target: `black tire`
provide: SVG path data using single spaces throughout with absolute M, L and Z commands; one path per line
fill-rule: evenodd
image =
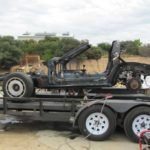
M 3 88 L 4 96 L 7 97 L 20 97 L 18 98 L 25 97 L 31 97 L 33 95 L 34 89 L 34 85 L 32 80 L 30 76 L 26 74 L 22 73 L 17 72 L 19 73 L 14 73 L 7 75 L 3 82 Z
M 83 111 L 80 115 L 78 121 L 78 125 L 81 132 L 85 137 L 91 140 L 98 141 L 102 141 L 108 138 L 112 135 L 115 130 L 116 126 L 116 118 L 114 112 L 109 109 L 110 108 L 104 107 L 104 108 L 102 112 L 102 113 L 108 120 L 108 127 L 106 131 L 104 133 L 97 135 L 90 133 L 91 132 L 87 129 L 86 124 L 86 122 L 89 116 L 94 113 L 101 113 L 102 106 L 96 105 L 94 105 L 90 107 Z M 102 123 L 99 124 L 102 125 Z
M 139 136 L 138 136 L 140 132 L 136 134 L 133 130 L 134 122 L 136 118 L 142 116 L 140 115 L 145 115 L 149 117 L 150 117 L 150 108 L 145 106 L 141 106 L 143 107 L 138 107 L 130 111 L 125 118 L 124 123 L 124 128 L 126 135 L 130 140 L 134 142 L 138 142 L 139 138 Z M 150 127 L 150 123 L 146 124 Z M 137 130 L 138 130 L 140 131 L 138 127 L 137 126 Z M 142 130 L 146 130 L 144 128 L 144 126 Z M 141 128 L 142 126 L 143 122 L 142 124 L 141 122 Z M 147 129 L 149 129 L 148 127 Z M 136 125 L 135 126 L 136 128 Z
M 142 85 L 141 80 L 138 78 L 133 78 L 129 80 L 128 80 L 126 84 L 126 86 L 128 90 L 137 91 L 141 89 Z

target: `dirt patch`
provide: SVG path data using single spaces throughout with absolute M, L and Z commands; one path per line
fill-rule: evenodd
M 92 73 L 99 72 L 103 72 L 106 68 L 108 61 L 109 60 L 105 57 L 102 58 L 98 60 L 86 60 L 79 63 L 79 66 L 78 66 L 75 64 L 74 63 L 68 66 L 69 67 L 73 69 L 80 67 L 78 68 L 82 69 L 83 65 L 86 65 L 86 68 L 87 72 Z M 135 56 L 137 57 L 133 56 L 127 56 L 129 57 L 125 56 L 127 57 L 123 57 L 124 60 L 128 62 L 138 62 L 143 63 L 150 64 L 150 57 L 145 57 Z
M 42 123 L 34 122 L 35 123 L 21 124 L 17 124 L 11 125 L 9 131 L 3 132 L 0 133 L 0 150 L 36 150 L 87 150 L 109 150 L 107 149 L 114 150 L 127 150 L 125 149 L 132 150 L 136 150 L 138 149 L 138 145 L 129 141 L 125 136 L 123 132 L 123 130 L 117 130 L 117 131 L 111 138 L 106 141 L 100 142 L 96 142 L 90 141 L 81 136 L 78 132 L 78 130 L 75 134 L 79 135 L 74 139 L 70 139 L 70 135 L 74 134 L 69 128 L 71 127 L 68 124 L 64 125 L 60 123 L 59 125 L 46 123 Z

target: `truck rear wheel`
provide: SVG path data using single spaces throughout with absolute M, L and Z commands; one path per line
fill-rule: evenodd
M 86 138 L 97 141 L 101 141 L 106 139 L 110 137 L 113 133 L 115 131 L 116 125 L 116 119 L 115 115 L 109 108 L 105 107 L 101 113 L 102 106 L 95 105 L 93 106 L 92 106 L 83 111 L 79 117 L 78 122 L 79 128 L 82 134 L 85 135 Z
M 7 97 L 28 97 L 32 96 L 34 89 L 33 81 L 32 80 L 27 74 L 21 73 L 17 72 L 19 73 L 14 73 L 7 75 L 8 76 L 4 79 L 3 84 L 3 88 L 4 96 Z
M 130 112 L 129 112 L 125 118 L 124 123 L 124 129 L 126 134 L 128 138 L 135 142 L 138 142 L 139 137 L 141 132 L 145 130 L 149 130 L 150 128 L 150 108 L 146 107 L 142 106 L 144 107 L 139 107 L 134 109 Z

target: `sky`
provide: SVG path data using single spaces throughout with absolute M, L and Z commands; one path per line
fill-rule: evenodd
M 141 39 L 142 42 L 146 43 L 150 43 L 150 0 L 0 0 L 0 35 L 12 35 L 16 37 L 22 34 L 27 31 L 31 33 L 44 32 L 55 32 L 59 34 L 66 32 L 69 32 L 74 35 L 75 38 L 82 39 L 88 39 L 92 44 L 96 44 L 102 42 L 111 42 L 114 40 L 128 40 Z

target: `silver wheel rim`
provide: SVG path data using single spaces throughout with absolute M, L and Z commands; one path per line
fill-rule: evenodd
M 109 126 L 109 121 L 107 117 L 105 117 L 107 116 L 99 112 L 95 112 L 97 113 L 93 113 L 88 116 L 86 120 L 86 127 L 89 133 L 95 135 L 101 135 L 103 134 L 108 130 Z
M 132 129 L 134 133 L 138 136 L 140 136 L 140 134 L 142 131 L 150 129 L 150 115 L 144 114 L 142 115 L 140 115 L 135 118 L 132 124 Z
M 10 98 L 11 97 L 21 97 L 25 94 L 26 90 L 26 87 L 24 81 L 22 79 L 15 77 L 10 79 L 9 79 L 6 84 L 6 91 Z

